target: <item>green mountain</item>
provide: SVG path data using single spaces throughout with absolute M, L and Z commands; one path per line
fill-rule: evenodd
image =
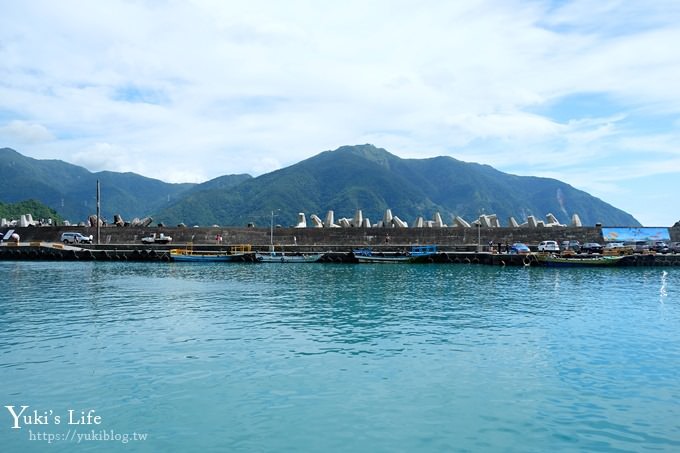
M 29 199 L 35 199 L 55 210 L 65 219 L 75 222 L 84 221 L 88 216 L 96 213 L 96 181 L 100 180 L 102 216 L 111 221 L 114 214 L 120 214 L 125 219 L 147 216 L 159 210 L 185 192 L 192 188 L 196 184 L 171 184 L 132 173 L 99 172 L 92 173 L 82 167 L 56 160 L 38 160 L 27 157 L 9 148 L 2 148 L 0 152 L 0 180 L 2 184 L 0 191 L 0 200 L 7 202 L 17 202 Z
M 328 210 L 334 210 L 336 218 L 353 216 L 356 209 L 362 209 L 364 217 L 369 217 L 374 223 L 382 218 L 385 209 L 390 208 L 395 215 L 411 224 L 418 215 L 430 220 L 437 210 L 447 224 L 457 214 L 470 221 L 476 219 L 480 213 L 497 214 L 504 226 L 510 215 L 522 223 L 529 214 L 544 220 L 546 213 L 552 213 L 563 223 L 569 223 L 572 214 L 578 213 L 584 225 L 593 225 L 598 222 L 606 225 L 639 226 L 639 222 L 630 215 L 580 190 L 554 179 L 516 176 L 500 172 L 489 166 L 464 162 L 448 157 L 425 159 L 402 159 L 372 145 L 343 146 L 335 151 L 327 151 L 289 167 L 254 178 L 247 178 L 235 186 L 220 187 L 212 182 L 201 184 L 157 212 L 154 218 L 167 224 L 183 223 L 205 225 L 214 224 L 243 226 L 251 222 L 261 226 L 269 225 L 271 211 L 277 211 L 276 223 L 284 225 L 295 224 L 297 213 L 316 214 L 323 219 Z
M 34 221 L 38 221 L 41 219 L 51 219 L 55 222 L 60 222 L 63 220 L 55 210 L 36 200 L 28 200 L 15 203 L 6 203 L 0 202 L 0 218 L 11 220 L 18 220 L 22 215 L 31 213 Z

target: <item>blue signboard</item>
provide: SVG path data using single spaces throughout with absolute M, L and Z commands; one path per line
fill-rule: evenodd
M 604 241 L 609 242 L 645 241 L 670 241 L 670 236 L 668 228 L 652 228 L 648 227 L 630 228 L 612 228 L 602 227 L 602 233 Z

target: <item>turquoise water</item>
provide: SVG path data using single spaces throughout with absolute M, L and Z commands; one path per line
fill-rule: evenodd
M 430 452 L 453 451 L 680 451 L 680 269 L 545 269 L 451 265 L 229 264 L 1 262 L 0 290 L 0 450 L 5 451 L 273 451 Z M 8 405 L 47 417 L 16 429 Z M 92 409 L 101 423 L 68 424 L 69 409 L 77 422 Z

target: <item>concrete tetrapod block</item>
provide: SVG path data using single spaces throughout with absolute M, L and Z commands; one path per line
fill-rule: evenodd
M 459 216 L 456 216 L 454 220 L 454 226 L 459 227 L 467 228 L 471 228 L 471 225 L 466 220 Z
M 312 214 L 310 217 L 314 228 L 321 228 L 324 226 L 322 221 L 321 220 L 316 214 Z
M 480 215 L 478 220 L 478 224 L 484 227 L 489 228 L 491 227 L 491 223 L 488 215 Z
M 582 227 L 582 223 L 580 218 L 578 214 L 574 213 L 571 220 L 571 226 L 576 227 Z
M 393 216 L 391 210 L 392 209 L 387 208 L 384 214 L 384 216 L 382 222 L 382 226 L 385 227 L 392 227 L 392 222 Z
M 307 223 L 305 214 L 301 212 L 302 213 L 298 213 L 298 220 L 296 225 L 295 228 L 305 228 L 307 227 Z
M 446 226 L 443 222 L 441 216 L 439 212 L 435 212 L 435 213 L 433 217 L 434 226 L 437 227 L 446 227 Z
M 558 219 L 551 213 L 546 214 L 546 219 L 545 226 L 548 227 L 563 227 L 567 225 L 565 225 L 560 223 Z
M 334 223 L 334 211 L 330 209 L 327 213 L 326 218 L 324 222 L 324 227 L 329 228 L 337 228 L 340 226 Z
M 494 228 L 499 228 L 500 226 L 500 222 L 497 215 L 496 214 L 492 214 L 487 216 L 490 226 Z
M 531 215 L 527 217 L 527 221 L 526 223 L 529 227 L 534 228 L 538 227 L 537 226 L 537 221 L 535 217 Z
M 357 227 L 358 227 L 362 226 L 363 222 L 363 215 L 361 210 L 357 209 L 352 220 L 352 226 Z
M 407 228 L 408 226 L 408 224 L 400 219 L 398 216 L 394 216 L 392 220 L 393 224 L 394 227 L 401 228 Z

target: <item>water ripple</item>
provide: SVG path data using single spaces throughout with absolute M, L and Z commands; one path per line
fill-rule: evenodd
M 184 265 L 161 263 L 3 263 L 0 299 L 0 379 L 4 400 L 58 407 L 93 406 L 106 413 L 111 427 L 153 430 L 156 440 L 144 449 L 213 450 L 307 450 L 423 451 L 605 451 L 674 450 L 680 448 L 680 385 L 677 378 L 680 367 L 680 274 L 674 269 L 570 269 L 500 268 L 458 265 L 422 266 L 320 265 L 291 266 L 236 265 Z M 9 438 L 10 447 L 25 447 Z

